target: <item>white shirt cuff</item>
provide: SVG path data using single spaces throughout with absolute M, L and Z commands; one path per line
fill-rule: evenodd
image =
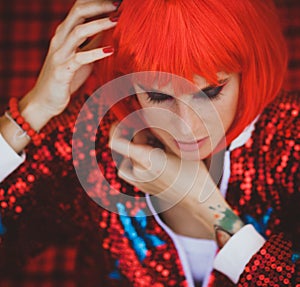
M 25 154 L 24 152 L 20 155 L 15 152 L 12 148 L 5 140 L 0 133 L 0 182 L 2 182 L 5 178 L 22 164 L 25 160 Z
M 248 224 L 243 227 L 235 234 L 231 237 L 219 252 L 215 258 L 214 263 L 214 268 L 227 276 L 235 285 L 238 281 L 240 276 L 243 272 L 245 267 L 248 263 L 254 254 L 258 252 L 260 248 L 265 244 L 265 240 L 255 229 L 252 225 Z

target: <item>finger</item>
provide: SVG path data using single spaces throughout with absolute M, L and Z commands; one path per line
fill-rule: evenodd
M 120 129 L 121 123 L 117 121 L 113 123 L 112 122 L 109 133 L 109 145 L 111 149 L 116 151 L 117 152 L 118 152 L 117 148 L 116 146 L 116 150 L 115 150 L 113 146 L 118 144 L 118 141 L 122 141 L 125 144 L 129 142 L 127 139 L 123 138 L 121 128 Z M 126 157 L 129 157 L 129 151 L 128 149 L 128 153 L 126 153 L 124 154 L 119 152 L 122 155 Z
M 152 180 L 148 178 L 149 174 L 148 175 L 144 174 L 142 174 L 142 176 L 146 175 L 148 177 L 146 178 L 140 178 L 141 174 L 137 175 L 136 174 L 136 170 L 134 166 L 132 164 L 131 160 L 127 158 L 125 158 L 122 162 L 119 169 L 118 170 L 118 176 L 122 179 L 126 181 L 128 183 L 138 188 L 142 191 L 149 193 L 154 194 L 157 192 L 155 187 L 148 183 L 152 181 Z
M 143 168 L 147 169 L 151 166 L 150 155 L 152 148 L 149 146 L 145 145 L 141 145 L 135 144 L 127 140 L 128 139 L 114 137 L 110 142 L 110 145 L 111 149 L 117 152 L 125 157 L 129 158 L 138 164 L 140 164 Z
M 118 126 L 120 123 L 117 121 L 116 121 L 112 123 L 110 129 L 109 133 L 109 137 L 110 143 L 113 138 L 120 138 L 121 136 L 121 131 L 119 127 Z
M 65 63 L 60 66 L 64 67 L 59 69 L 58 68 L 59 72 L 57 76 L 58 78 L 63 79 L 67 78 L 71 80 L 73 78 L 74 74 L 77 70 L 83 66 L 104 58 L 109 56 L 113 54 L 113 48 L 111 47 L 106 47 L 102 48 L 94 49 L 93 50 L 81 52 L 76 53 L 72 58 Z
M 124 156 L 129 158 L 131 157 L 130 153 L 130 149 L 134 149 L 135 145 L 139 150 L 139 147 L 143 145 L 141 144 L 133 143 L 133 144 L 127 139 L 122 136 L 121 123 L 119 122 L 114 122 L 111 126 L 109 136 L 109 144 L 110 148 Z M 133 156 L 133 160 L 137 158 Z M 136 141 L 138 140 L 136 137 Z
M 147 142 L 146 135 L 150 132 L 145 130 L 139 137 L 136 133 L 136 142 L 132 142 L 128 140 L 122 136 L 122 132 L 120 128 L 120 124 L 117 122 L 112 125 L 110 131 L 110 136 L 109 145 L 112 150 L 119 153 L 125 157 L 130 158 L 134 162 L 134 166 L 138 168 L 142 171 L 148 170 L 149 174 L 153 172 L 157 175 L 162 167 L 165 166 L 166 158 L 165 153 L 159 148 L 154 148 L 148 145 L 142 143 Z M 153 180 L 153 176 L 151 176 L 151 180 Z M 136 143 L 140 142 L 141 144 Z M 149 178 L 149 175 L 146 177 Z
M 124 158 L 120 165 L 119 169 L 118 170 L 118 175 L 119 177 L 132 185 L 136 185 L 137 181 L 138 181 L 134 176 L 132 170 L 132 164 L 129 158 Z
M 110 1 L 106 1 L 102 2 L 98 1 L 91 1 L 87 2 L 77 1 L 70 11 L 65 20 L 57 27 L 55 35 L 52 40 L 52 47 L 56 48 L 60 47 L 64 42 L 67 37 L 76 26 L 80 24 L 84 23 L 85 19 L 100 15 L 106 13 L 113 12 L 118 8 Z
M 116 26 L 116 22 L 112 22 L 109 18 L 105 18 L 103 19 L 97 20 L 77 26 L 68 36 L 63 47 L 59 50 L 62 58 L 67 58 L 71 53 L 76 51 L 78 48 L 87 38 L 92 36 L 105 30 L 110 29 Z

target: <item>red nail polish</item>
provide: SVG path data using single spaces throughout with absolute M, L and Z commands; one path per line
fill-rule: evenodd
M 110 16 L 109 18 L 111 22 L 117 22 L 119 20 L 119 16 Z
M 117 7 L 120 5 L 121 1 L 113 1 L 112 4 Z
M 109 46 L 110 47 L 107 47 L 103 48 L 103 52 L 106 53 L 113 53 L 114 52 L 114 48 Z

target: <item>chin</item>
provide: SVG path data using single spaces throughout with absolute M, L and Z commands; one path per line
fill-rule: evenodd
M 210 156 L 211 154 L 211 152 L 206 152 L 198 150 L 199 151 L 189 152 L 183 152 L 179 150 L 175 150 L 177 151 L 173 152 L 175 155 L 184 160 L 195 161 L 199 161 L 204 160 Z

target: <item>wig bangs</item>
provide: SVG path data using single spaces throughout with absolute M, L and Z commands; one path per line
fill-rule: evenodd
M 287 64 L 287 50 L 274 4 L 271 0 L 252 0 L 247 1 L 225 0 L 221 1 L 211 0 L 149 0 L 145 1 L 129 0 L 123 0 L 118 12 L 120 16 L 116 28 L 102 34 L 102 45 L 112 45 L 115 49 L 115 53 L 106 59 L 102 60 L 98 70 L 101 85 L 120 76 L 140 72 L 152 71 L 157 76 L 150 76 L 148 83 L 154 82 L 158 86 L 164 86 L 170 83 L 174 88 L 175 94 L 179 95 L 183 91 L 181 85 L 177 85 L 178 75 L 195 85 L 194 77 L 198 75 L 204 78 L 208 84 L 218 84 L 217 73 L 240 73 L 240 90 L 237 111 L 234 121 L 227 134 L 227 142 L 230 143 L 245 127 L 251 123 L 278 94 L 282 85 Z M 137 107 L 129 103 L 115 108 L 115 115 L 119 115 L 129 113 Z M 165 73 L 170 74 L 167 78 Z
M 222 71 L 228 73 L 240 71 L 242 58 L 240 54 L 240 40 L 236 35 L 237 24 L 235 19 L 228 15 L 226 25 L 222 16 L 226 12 L 227 8 L 221 5 L 222 11 L 207 1 L 195 1 L 166 0 L 162 1 L 153 0 L 143 1 L 135 1 L 125 0 L 121 6 L 119 22 L 113 35 L 113 43 L 117 50 L 114 60 L 117 74 L 127 74 L 137 72 L 151 71 L 164 72 L 171 74 L 169 79 L 164 75 L 161 79 L 159 72 L 154 80 L 159 81 L 158 85 L 165 85 L 168 80 L 172 81 L 172 74 L 194 82 L 194 75 L 203 76 L 209 84 L 218 84 L 217 73 Z M 220 14 L 215 12 L 219 10 Z

